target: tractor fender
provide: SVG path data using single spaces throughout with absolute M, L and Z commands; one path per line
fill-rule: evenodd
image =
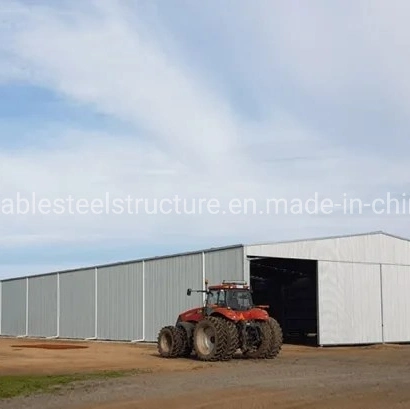
M 236 322 L 242 319 L 245 319 L 242 317 L 241 319 L 241 314 L 235 311 L 224 308 L 217 308 L 213 311 L 212 315 L 221 317 L 230 321 Z

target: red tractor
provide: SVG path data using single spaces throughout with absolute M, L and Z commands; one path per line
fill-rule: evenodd
M 240 350 L 244 357 L 255 359 L 273 359 L 279 354 L 283 341 L 282 329 L 276 320 L 269 316 L 266 310 L 267 306 L 254 306 L 250 287 L 243 281 L 223 281 L 223 284 L 208 286 L 206 281 L 205 290 L 197 290 L 187 289 L 188 297 L 194 292 L 206 293 L 206 300 L 203 307 L 198 307 L 184 312 L 179 315 L 175 326 L 165 326 L 160 330 L 157 343 L 159 354 L 165 358 L 188 357 L 194 352 L 198 359 L 204 361 L 226 361 L 232 359 L 235 353 Z

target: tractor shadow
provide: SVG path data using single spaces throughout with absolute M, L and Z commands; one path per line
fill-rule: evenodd
M 189 356 L 186 356 L 170 358 L 162 357 L 158 352 L 154 352 L 149 354 L 150 356 L 159 360 L 175 360 L 189 362 L 196 362 L 199 364 L 212 364 L 228 362 L 249 362 L 259 360 L 257 359 L 244 356 L 241 352 L 237 352 L 230 360 L 224 361 L 203 361 L 198 358 L 194 353 Z M 264 359 L 260 359 L 260 361 L 264 361 Z

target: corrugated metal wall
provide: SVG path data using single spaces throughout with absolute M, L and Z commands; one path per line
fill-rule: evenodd
M 20 280 L 4 281 L 2 284 L 2 295 L 1 299 L 2 305 L 1 312 L 2 310 L 2 326 L 1 324 L 2 335 L 20 336 L 26 334 L 26 295 L 27 297 L 26 285 L 27 279 L 18 279 Z
M 76 338 L 80 339 L 89 338 L 130 341 L 137 340 L 156 341 L 159 330 L 164 326 L 174 324 L 179 313 L 187 309 L 202 305 L 203 301 L 203 293 L 194 293 L 189 297 L 185 294 L 188 288 L 203 289 L 205 277 L 212 285 L 224 279 L 244 279 L 244 254 L 242 246 L 152 259 L 127 263 L 33 277 L 17 280 L 5 281 L 1 283 L 0 309 L 1 335 L 24 335 L 42 337 Z M 28 293 L 25 287 L 28 280 Z
M 95 269 L 90 269 L 60 274 L 59 278 L 60 296 L 60 309 L 59 332 L 60 337 L 67 338 L 91 338 L 95 336 L 96 297 L 95 290 Z
M 98 314 L 97 337 L 101 339 L 120 340 L 138 340 L 144 337 L 143 319 L 144 306 L 143 301 L 144 290 L 143 273 L 143 262 L 109 267 L 99 268 L 97 274 Z
M 216 284 L 220 282 L 224 279 L 229 280 L 245 280 L 244 263 L 244 250 L 242 246 L 238 248 L 236 248 L 213 251 L 205 253 L 205 273 L 206 277 L 209 281 L 209 284 Z
M 45 337 L 57 336 L 57 304 L 58 298 L 57 289 L 57 274 L 30 278 L 28 280 L 28 335 L 31 336 L 47 336 Z
M 382 265 L 382 277 L 383 311 L 383 328 L 384 342 L 410 342 L 410 299 L 409 295 L 410 285 L 410 266 L 402 266 Z
M 319 322 L 320 344 L 325 345 L 383 343 L 381 303 L 381 281 L 379 264 L 367 264 L 318 261 L 318 276 Z
M 187 288 L 199 289 L 203 289 L 202 270 L 202 254 L 195 254 L 191 255 L 187 255 L 147 261 L 145 263 L 145 307 L 146 311 L 145 332 L 147 341 L 155 341 L 161 327 L 174 324 L 179 313 L 185 309 L 192 308 L 202 304 L 202 294 L 193 294 L 189 298 L 186 294 Z
M 179 312 L 202 304 L 202 294 L 186 295 L 186 288 L 202 289 L 204 277 L 213 285 L 224 279 L 249 279 L 248 267 L 244 261 L 244 247 L 235 247 L 147 260 L 118 265 L 87 269 L 44 276 L 4 281 L 0 283 L 0 335 L 59 336 L 63 338 L 94 338 L 117 340 L 138 340 L 155 341 L 159 330 L 162 326 L 174 323 Z M 397 255 L 399 262 L 408 260 L 403 253 L 408 242 L 388 237 L 374 235 L 370 238 L 356 238 L 349 244 L 345 241 L 346 257 L 358 257 L 363 246 L 367 263 L 318 261 L 319 323 L 320 341 L 322 345 L 375 343 L 383 342 L 410 342 L 410 304 L 407 293 L 410 283 L 410 266 L 385 264 L 394 261 L 392 254 Z M 249 253 L 255 255 L 278 256 L 276 246 L 251 246 Z M 376 240 L 385 240 L 390 247 L 386 247 L 390 256 L 378 256 L 389 261 L 369 263 L 369 257 L 382 252 Z M 300 257 L 304 246 L 311 247 L 311 243 L 304 245 L 300 243 L 295 246 L 294 255 Z M 362 247 L 353 247 L 360 240 Z M 348 247 L 352 249 L 353 254 L 346 251 Z M 332 245 L 337 246 L 339 242 L 335 241 Z

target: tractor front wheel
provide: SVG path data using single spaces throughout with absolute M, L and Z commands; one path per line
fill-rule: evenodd
M 175 358 L 181 355 L 182 351 L 184 347 L 183 330 L 174 326 L 166 326 L 161 329 L 158 335 L 158 339 L 157 344 L 158 351 L 161 357 L 168 358 Z
M 226 328 L 224 320 L 218 317 L 209 317 L 201 321 L 195 326 L 193 343 L 195 352 L 199 360 L 204 361 L 216 361 L 223 360 L 226 354 L 228 344 Z

